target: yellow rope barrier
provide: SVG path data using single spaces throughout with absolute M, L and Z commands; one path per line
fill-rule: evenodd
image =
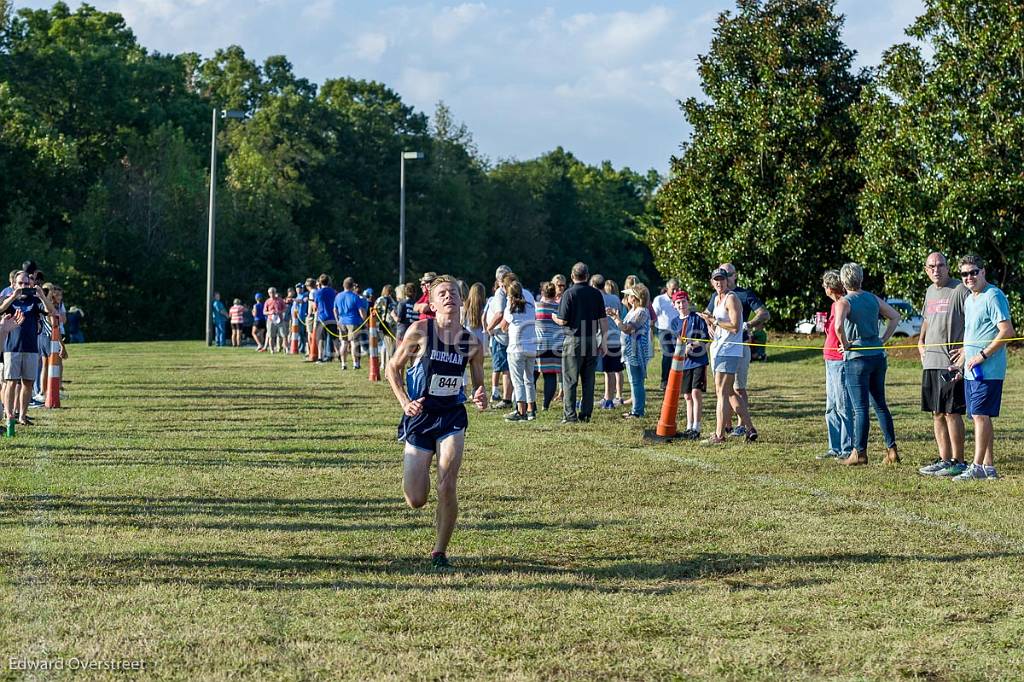
M 323 328 L 325 332 L 337 339 L 341 339 L 343 337 L 339 334 L 336 334 L 329 329 L 326 325 L 324 321 L 317 319 L 317 323 Z M 361 330 L 369 321 L 369 316 L 367 316 L 359 326 L 354 330 L 350 333 L 354 334 Z
M 884 350 L 961 345 L 970 344 L 974 345 L 991 343 L 992 339 L 985 341 L 964 341 L 924 344 L 899 344 L 876 346 L 856 346 L 845 350 L 849 351 Z M 826 348 L 822 346 L 808 346 L 744 342 L 726 342 L 735 345 L 794 350 L 830 350 L 839 351 L 839 348 Z M 680 337 L 680 341 L 689 341 L 705 343 L 713 343 L 715 339 Z M 1002 343 L 1017 341 L 1024 341 L 1024 336 L 1006 339 L 1000 339 Z

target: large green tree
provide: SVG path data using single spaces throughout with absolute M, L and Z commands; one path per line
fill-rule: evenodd
M 777 320 L 791 320 L 817 305 L 821 270 L 839 263 L 844 235 L 859 232 L 854 205 L 861 181 L 854 167 L 857 127 L 850 114 L 866 78 L 851 71 L 853 53 L 841 41 L 842 18 L 835 14 L 833 0 L 738 0 L 736 13 L 724 12 L 719 17 L 709 52 L 700 57 L 699 71 L 706 100 L 691 98 L 680 104 L 693 133 L 673 162 L 671 177 L 657 197 L 653 214 L 646 218 L 645 238 L 661 274 L 679 276 L 688 286 L 706 289 L 709 270 L 720 261 L 734 261 L 745 283 L 768 299 Z
M 916 42 L 896 45 L 885 53 L 874 83 L 866 89 L 856 117 L 863 129 L 859 144 L 860 169 L 866 181 L 858 207 L 864 230 L 863 238 L 851 239 L 848 248 L 871 269 L 884 275 L 886 290 L 920 299 L 927 282 L 921 267 L 929 251 L 939 249 L 953 257 L 976 251 L 989 261 L 988 278 L 1008 291 L 1017 318 L 1024 312 L 1019 294 L 1024 280 L 1024 6 L 1017 0 L 927 0 L 925 13 L 906 31 Z

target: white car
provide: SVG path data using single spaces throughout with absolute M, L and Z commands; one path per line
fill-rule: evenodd
M 909 337 L 919 335 L 923 319 L 911 303 L 904 299 L 894 298 L 889 298 L 885 301 L 902 315 L 893 337 Z M 812 319 L 800 320 L 795 329 L 796 333 L 809 334 L 822 331 L 818 320 Z M 885 328 L 886 324 L 884 320 L 880 320 L 879 327 L 880 334 Z
M 904 299 L 894 298 L 887 298 L 886 302 L 900 313 L 901 319 L 892 337 L 909 337 L 919 335 L 923 320 L 922 316 L 917 311 L 912 304 Z M 879 327 L 880 333 L 885 329 L 886 323 L 882 320 Z

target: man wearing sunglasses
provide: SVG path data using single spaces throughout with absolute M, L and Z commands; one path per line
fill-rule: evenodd
M 971 294 L 965 301 L 965 339 L 962 348 L 953 354 L 954 363 L 963 363 L 967 413 L 974 419 L 975 449 L 974 462 L 953 480 L 962 481 L 998 478 L 994 463 L 992 418 L 998 416 L 1007 363 L 1005 340 L 1014 336 L 1007 298 L 1001 290 L 987 282 L 984 262 L 978 255 L 968 255 L 959 260 L 959 275 Z
M 946 257 L 942 253 L 934 252 L 926 257 L 925 270 L 932 283 L 926 291 L 923 309 L 923 320 L 919 336 L 918 349 L 923 368 L 921 402 L 923 411 L 933 415 L 933 430 L 939 456 L 933 463 L 919 469 L 919 474 L 955 478 L 967 468 L 964 458 L 964 426 L 963 415 L 966 410 L 963 378 L 961 373 L 949 370 L 954 366 L 953 353 L 958 351 L 964 338 L 964 304 L 971 291 L 960 281 L 951 277 Z

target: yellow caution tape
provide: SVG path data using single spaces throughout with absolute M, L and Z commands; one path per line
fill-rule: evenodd
M 856 346 L 845 349 L 849 351 L 882 350 L 946 346 L 956 346 L 968 344 L 974 345 L 991 343 L 992 339 L 984 341 L 964 341 L 924 344 L 897 344 L 877 346 Z M 730 345 L 796 350 L 829 350 L 840 351 L 840 348 L 826 348 L 822 346 L 811 346 L 780 344 L 741 342 L 735 342 L 729 341 Z M 683 337 L 679 337 L 678 341 L 689 341 L 705 343 L 714 343 L 714 339 Z M 1024 336 L 1006 339 L 1000 339 L 1001 344 L 1016 341 L 1024 341 Z

